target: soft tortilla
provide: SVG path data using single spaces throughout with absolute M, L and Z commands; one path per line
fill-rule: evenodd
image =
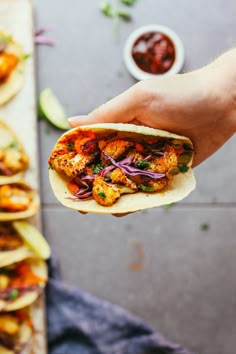
M 38 297 L 40 293 L 41 292 L 37 291 L 31 290 L 33 291 L 28 291 L 24 294 L 23 294 L 18 298 L 9 302 L 3 301 L 5 300 L 0 300 L 0 311 L 12 311 L 20 309 L 25 307 L 33 303 Z M 42 260 L 36 259 L 29 259 L 28 262 L 30 262 L 31 268 L 34 274 L 46 280 L 48 276 L 46 263 Z
M 22 143 L 19 140 L 15 133 L 4 121 L 0 119 L 0 148 L 2 148 L 9 145 L 13 142 L 17 142 L 17 149 L 18 149 L 20 153 L 25 153 Z M 22 177 L 25 171 L 21 171 L 11 176 L 0 176 L 0 185 L 5 184 L 11 183 L 19 181 Z
M 14 220 L 28 218 L 36 214 L 39 209 L 39 198 L 37 193 L 35 190 L 31 190 L 28 192 L 32 193 L 32 197 L 33 197 L 28 209 L 24 211 L 16 212 L 4 212 L 0 211 L 0 221 L 12 221 Z M 20 184 L 20 185 L 29 187 L 27 183 L 24 181 L 17 181 L 16 184 Z M 11 184 L 15 183 L 16 182 L 12 182 Z
M 72 200 L 68 199 L 68 197 L 74 197 L 67 188 L 68 178 L 51 169 L 49 171 L 49 177 L 52 189 L 57 199 L 65 206 L 69 208 L 86 212 L 105 214 L 116 214 L 127 213 L 177 202 L 184 198 L 195 189 L 196 183 L 192 169 L 190 167 L 187 173 L 181 173 L 174 177 L 173 181 L 169 182 L 168 187 L 164 192 L 150 193 L 139 192 L 132 194 L 128 194 L 122 195 L 116 203 L 108 207 L 101 206 L 94 200 L 82 201 L 76 202 Z M 78 127 L 71 130 L 62 135 L 58 142 L 65 136 L 68 136 L 76 130 L 91 130 L 98 134 L 105 133 L 107 134 L 113 131 L 126 132 L 130 132 L 133 136 L 134 134 L 150 136 L 151 137 L 164 137 L 182 140 L 191 145 L 192 145 L 191 141 L 188 138 L 167 132 L 147 127 L 130 124 L 110 124 L 97 124 Z M 187 165 L 191 166 L 192 161 Z
M 19 60 L 19 61 L 15 68 L 11 73 L 5 83 L 0 84 L 0 106 L 5 104 L 17 94 L 23 85 L 25 68 L 25 61 L 23 60 Z M 19 58 L 23 58 L 24 54 L 24 52 L 21 46 L 17 43 L 11 39 L 10 39 L 6 49 L 7 52 L 14 54 Z M 0 31 L 0 35 L 8 36 L 8 34 L 7 34 L 2 31 Z

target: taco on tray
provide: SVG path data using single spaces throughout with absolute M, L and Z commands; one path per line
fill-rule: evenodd
M 39 199 L 36 191 L 31 188 L 27 183 L 23 181 L 11 183 L 0 185 L 0 221 L 8 221 L 18 219 L 26 218 L 35 215 L 39 208 Z
M 28 167 L 29 163 L 29 158 L 25 152 L 23 147 L 16 135 L 8 125 L 0 119 L 0 184 L 4 184 L 13 181 L 19 180 L 22 176 L 25 171 Z
M 0 353 L 5 354 L 10 354 L 21 353 L 31 342 L 31 338 L 33 331 L 33 325 L 31 320 L 29 307 L 23 309 L 6 313 L 0 313 Z
M 2 105 L 9 101 L 12 97 L 16 95 L 21 88 L 23 84 L 24 75 L 25 67 L 25 55 L 21 45 L 14 41 L 11 35 L 0 30 L 0 105 Z
M 29 305 L 36 300 L 39 295 L 42 291 L 46 284 L 47 278 L 47 270 L 45 262 L 41 260 L 32 258 L 20 262 L 14 263 L 6 267 L 0 268 L 0 311 L 14 311 Z
M 31 257 L 39 258 L 44 259 L 48 259 L 50 255 L 50 250 L 49 246 L 46 241 L 37 229 L 36 229 L 30 224 L 25 221 L 16 221 L 12 222 L 0 222 L 0 268 L 25 259 Z M 25 233 L 22 232 L 22 227 L 25 229 Z
M 60 137 L 52 151 L 49 160 L 49 176 L 52 188 L 57 199 L 64 205 L 70 208 L 86 212 L 105 213 L 125 213 L 172 203 L 180 200 L 187 196 L 195 187 L 195 179 L 191 167 L 194 152 L 191 141 L 185 137 L 146 127 L 129 124 L 95 124 L 88 126 L 78 127 L 67 132 Z

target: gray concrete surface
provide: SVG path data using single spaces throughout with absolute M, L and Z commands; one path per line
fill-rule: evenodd
M 200 354 L 234 354 L 236 345 L 236 296 L 235 274 L 236 254 L 236 190 L 235 186 L 236 172 L 234 164 L 236 138 L 232 138 L 217 154 L 196 169 L 197 189 L 186 199 L 169 210 L 159 208 L 117 219 L 111 216 L 81 215 L 61 207 L 52 194 L 48 181 L 47 158 L 61 132 L 41 121 L 39 125 L 41 161 L 41 190 L 44 230 L 46 236 L 59 257 L 64 278 L 86 290 L 100 297 L 121 305 L 143 318 L 163 334 Z M 41 47 L 37 49 L 38 89 L 51 87 L 65 106 L 69 116 L 86 113 L 127 88 L 135 82 L 127 72 L 122 61 L 122 50 L 125 39 L 132 30 L 141 25 L 149 23 L 165 24 L 176 30 L 183 40 L 186 52 L 185 72 L 206 64 L 223 51 L 236 44 L 235 16 L 236 6 L 234 1 L 212 0 L 200 0 L 196 2 L 168 0 L 140 0 L 132 10 L 133 21 L 120 24 L 120 38 L 117 44 L 114 39 L 111 20 L 102 16 L 98 9 L 99 1 L 67 0 L 35 0 L 36 24 L 41 26 L 51 24 L 54 28 L 50 35 L 56 42 L 55 48 Z M 137 259 L 142 261 L 139 269 L 134 270 Z M 202 230 L 202 224 L 208 224 L 208 230 Z

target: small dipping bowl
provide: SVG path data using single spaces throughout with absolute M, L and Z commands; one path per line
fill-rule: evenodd
M 159 76 L 177 74 L 182 69 L 184 61 L 184 49 L 182 41 L 176 33 L 171 29 L 165 26 L 152 24 L 140 27 L 130 34 L 125 44 L 123 53 L 125 65 L 132 76 L 138 80 L 142 80 Z

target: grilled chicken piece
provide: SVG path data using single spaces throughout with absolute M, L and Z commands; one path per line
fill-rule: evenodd
M 66 154 L 60 155 L 62 156 L 57 156 L 56 151 L 55 154 L 51 155 L 49 159 L 49 162 L 50 166 L 58 172 L 61 173 L 70 177 L 75 177 L 83 172 L 88 164 L 92 163 L 95 157 L 92 155 L 84 155 L 73 152 L 70 152 Z
M 2 155 L 0 151 L 0 161 L 4 167 L 4 168 L 9 170 L 14 174 L 20 171 L 27 169 L 29 162 L 29 160 L 26 154 L 14 148 L 8 148 L 2 151 Z
M 2 81 L 6 80 L 11 73 L 14 68 L 15 68 L 17 64 L 19 59 L 13 54 L 11 53 L 4 52 L 0 53 L 0 81 Z
M 175 150 L 172 146 L 168 146 L 164 155 L 160 157 L 155 157 L 150 161 L 148 170 L 158 173 L 163 173 L 168 172 L 169 169 L 178 165 L 178 158 L 175 152 Z
M 92 192 L 94 199 L 101 205 L 105 206 L 109 206 L 113 205 L 120 196 L 120 189 L 115 186 L 113 186 L 105 182 L 103 177 L 97 176 L 96 178 L 95 176 Z
M 71 177 L 75 177 L 79 174 L 83 173 L 86 167 L 95 160 L 98 153 L 96 138 L 95 133 L 88 131 L 78 131 L 68 139 L 61 140 L 56 146 L 53 151 L 49 158 L 48 162 L 50 166 L 58 172 Z
M 10 235 L 12 234 L 6 235 L 1 235 L 0 233 L 0 251 L 3 250 L 12 250 L 17 248 L 21 246 L 22 246 L 23 242 L 20 237 L 19 237 L 16 235 Z
M 13 316 L 9 314 L 5 314 L 0 316 L 0 332 L 3 332 L 9 335 L 16 335 L 19 330 L 19 321 L 16 316 Z
M 0 186 L 0 209 L 11 212 L 17 212 L 26 210 L 29 206 L 32 199 L 31 193 L 20 188 L 16 186 L 7 185 L 4 185 Z
M 117 168 L 111 172 L 111 176 L 110 177 L 112 181 L 112 183 L 115 183 L 122 184 L 130 188 L 135 191 L 139 190 L 138 189 L 137 186 L 133 181 L 129 179 L 121 169 Z
M 115 160 L 120 160 L 125 156 L 127 152 L 134 144 L 131 142 L 117 139 L 107 143 L 103 148 L 102 151 L 103 153 L 107 154 Z

